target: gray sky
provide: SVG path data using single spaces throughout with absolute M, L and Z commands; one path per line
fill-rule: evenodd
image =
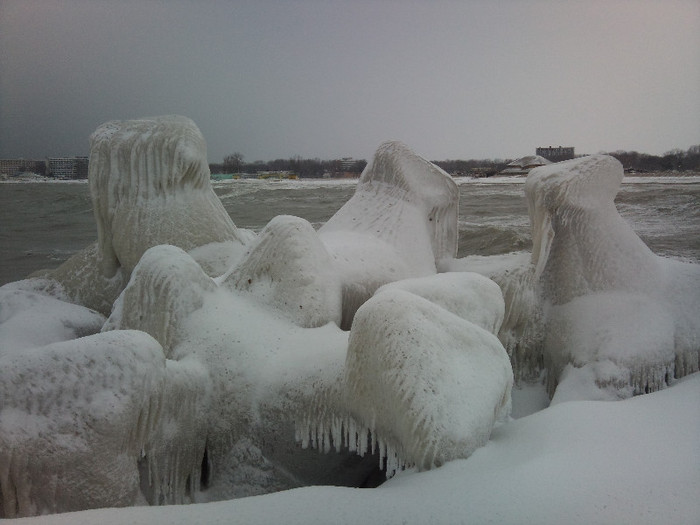
M 346 156 L 369 159 L 380 142 L 396 138 L 432 160 L 464 158 L 515 158 L 533 153 L 537 146 L 573 145 L 579 154 L 624 149 L 655 154 L 700 143 L 700 1 L 696 0 L 491 0 L 253 0 L 249 1 L 121 0 L 0 0 L 0 158 L 87 154 L 89 134 L 104 121 L 177 113 L 194 119 L 207 139 L 209 162 L 220 162 L 227 153 L 241 152 L 248 161 L 300 156 L 328 159 Z

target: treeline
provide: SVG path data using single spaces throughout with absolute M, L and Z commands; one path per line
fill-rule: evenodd
M 297 156 L 286 159 L 277 159 L 270 161 L 245 162 L 242 154 L 236 153 L 226 156 L 221 164 L 210 164 L 211 174 L 231 174 L 242 173 L 255 175 L 261 172 L 291 172 L 302 178 L 321 178 L 326 174 L 332 176 L 343 176 L 349 174 L 359 176 L 367 164 L 366 160 L 339 159 L 335 160 L 307 159 Z M 618 151 L 606 153 L 620 160 L 626 170 L 640 172 L 679 171 L 700 171 L 700 145 L 695 145 L 686 150 L 674 149 L 661 156 L 657 156 L 633 151 Z M 461 160 L 430 161 L 452 175 L 492 176 L 503 170 L 512 159 L 477 159 Z
M 512 159 L 485 159 L 481 160 L 473 159 L 467 160 L 456 160 L 430 161 L 449 173 L 454 176 L 467 176 L 471 175 L 482 176 L 491 176 L 503 170 Z
M 615 151 L 608 154 L 618 159 L 623 165 L 626 170 L 641 172 L 672 171 L 700 171 L 700 145 L 695 145 L 684 151 L 680 149 L 675 149 L 665 153 L 661 156 L 650 155 L 633 151 Z
M 224 158 L 224 162 L 220 164 L 210 164 L 210 170 L 212 174 L 234 174 L 238 173 L 255 174 L 262 172 L 291 172 L 302 178 L 321 178 L 326 174 L 333 176 L 338 176 L 349 173 L 359 176 L 367 164 L 367 160 L 336 160 L 306 159 L 296 156 L 286 159 L 277 159 L 270 161 L 263 161 L 245 162 L 241 154 L 235 153 Z

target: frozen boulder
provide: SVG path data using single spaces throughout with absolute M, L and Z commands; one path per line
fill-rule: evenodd
M 503 312 L 503 301 L 496 285 L 489 286 L 479 278 L 464 277 L 472 282 L 471 290 L 460 301 L 455 294 L 438 298 L 445 308 L 419 295 L 432 295 L 430 283 L 440 290 L 461 277 L 454 275 L 442 279 L 438 276 L 401 282 L 383 287 L 357 311 L 351 330 L 343 374 L 336 384 L 327 384 L 316 392 L 315 403 L 299 420 L 298 437 L 304 446 L 311 445 L 325 450 L 346 448 L 361 455 L 378 451 L 380 464 L 389 476 L 406 465 L 428 470 L 453 459 L 468 457 L 474 450 L 487 442 L 495 423 L 509 415 L 513 377 L 508 355 L 494 334 L 464 317 L 471 317 L 497 330 Z M 481 295 L 488 300 L 483 313 L 474 308 L 473 299 Z
M 585 399 L 595 389 L 600 389 L 599 398 L 618 398 L 657 390 L 667 384 L 669 380 L 698 370 L 698 350 L 700 346 L 700 266 L 658 257 L 649 249 L 617 212 L 614 200 L 624 175 L 622 166 L 614 157 L 598 155 L 558 163 L 534 169 L 527 178 L 525 189 L 533 234 L 532 272 L 542 301 L 545 326 L 544 364 L 547 369 L 550 395 L 560 388 L 568 390 L 559 397 L 576 398 L 576 393 L 561 384 L 564 368 L 569 367 L 566 376 L 579 385 L 585 377 L 592 378 L 595 384 L 579 391 Z M 586 368 L 586 374 L 576 373 L 572 368 Z
M 0 357 L 0 517 L 14 517 L 85 509 L 93 507 L 134 505 L 139 499 L 139 476 L 137 462 L 153 428 L 160 408 L 161 394 L 165 378 L 165 359 L 160 345 L 147 334 L 133 330 L 94 335 Z
M 171 244 L 187 250 L 210 243 L 238 239 L 238 231 L 211 188 L 205 141 L 197 126 L 188 118 L 177 116 L 166 116 L 126 121 L 111 121 L 100 126 L 91 136 L 89 184 L 96 216 L 102 269 L 106 275 L 112 275 L 119 266 L 131 271 L 148 248 L 160 244 Z
M 103 331 L 132 329 L 144 331 L 156 339 L 163 347 L 167 358 L 171 357 L 172 349 L 187 335 L 182 332 L 184 321 L 190 313 L 202 306 L 204 294 L 216 290 L 216 284 L 189 255 L 179 248 L 167 244 L 151 248 L 145 253 L 133 271 L 130 282 L 115 303 L 112 313 L 102 329 Z
M 387 284 L 380 288 L 376 293 L 381 293 L 385 290 L 394 289 L 405 290 L 430 301 L 494 334 L 498 334 L 500 328 L 503 321 L 505 308 L 501 290 L 495 282 L 477 273 L 469 272 L 448 272 L 425 277 L 408 279 Z
M 300 326 L 310 328 L 332 322 L 341 325 L 341 282 L 333 266 L 333 261 L 310 223 L 303 219 L 290 216 L 277 216 L 261 232 L 242 261 L 225 280 L 225 286 L 233 291 L 247 292 L 259 302 L 282 314 Z
M 362 173 L 354 196 L 320 228 L 319 233 L 334 260 L 343 282 L 343 328 L 349 328 L 355 311 L 381 285 L 397 280 L 436 273 L 436 262 L 445 257 L 454 257 L 457 251 L 459 190 L 451 177 L 440 168 L 412 152 L 408 147 L 398 142 L 385 142 L 378 148 L 372 161 Z
M 496 420 L 508 416 L 510 409 L 510 394 L 513 378 L 510 362 L 504 349 L 494 334 L 417 295 L 398 289 L 388 289 L 376 295 L 358 310 L 350 336 L 346 366 L 346 404 L 354 425 L 366 439 L 367 431 L 377 443 L 381 455 L 387 458 L 387 469 L 389 473 L 405 465 L 414 465 L 421 469 L 430 469 L 453 459 L 467 457 L 477 448 L 487 443 Z
M 239 232 L 211 188 L 205 141 L 199 129 L 190 119 L 178 116 L 166 116 L 124 121 L 111 121 L 100 126 L 90 137 L 89 185 L 97 226 L 98 237 L 96 245 L 70 259 L 47 276 L 61 283 L 74 301 L 108 314 L 112 303 L 127 283 L 131 273 L 145 251 L 152 246 L 169 243 L 188 251 L 204 245 L 214 244 L 227 251 L 226 242 L 242 243 L 248 238 Z
M 510 357 L 516 384 L 539 381 L 542 374 L 544 332 L 542 306 L 536 283 L 534 267 L 531 262 L 532 256 L 531 252 L 515 252 L 507 254 L 488 256 L 473 255 L 458 259 L 448 259 L 441 262 L 440 271 L 449 272 L 475 272 L 497 283 L 500 288 L 505 305 L 503 320 L 497 335 Z

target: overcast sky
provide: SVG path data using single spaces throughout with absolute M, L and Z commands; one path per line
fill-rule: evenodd
M 418 153 L 432 160 L 464 158 L 515 158 L 533 153 L 537 146 L 575 145 L 577 154 L 624 149 L 655 154 L 700 143 L 700 0 L 503 0 L 290 0 L 212 1 L 161 0 L 0 0 L 0 157 L 40 158 L 57 155 L 87 155 L 89 134 L 104 121 L 177 113 L 194 119 L 207 140 L 209 162 L 220 162 L 227 153 L 241 152 L 248 161 L 298 156 L 327 159 L 349 156 L 369 159 L 378 145 L 388 139 L 402 140 Z

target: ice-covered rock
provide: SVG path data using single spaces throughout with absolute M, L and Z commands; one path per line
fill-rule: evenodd
M 507 354 L 494 334 L 419 296 L 403 290 L 389 288 L 377 294 L 358 310 L 350 336 L 346 366 L 346 404 L 357 429 L 367 429 L 380 448 L 380 455 L 387 457 L 387 469 L 390 473 L 406 464 L 428 469 L 453 459 L 466 457 L 488 440 L 495 422 L 509 413 L 512 370 Z
M 157 421 L 165 375 L 165 359 L 159 344 L 144 332 L 120 331 L 94 335 L 31 349 L 0 357 L 0 489 L 2 493 L 0 516 L 11 517 L 84 509 L 89 507 L 131 505 L 138 501 L 139 487 L 138 460 Z
M 99 241 L 42 279 L 34 278 L 3 289 L 0 299 L 0 342 L 12 341 L 12 351 L 0 351 L 0 517 L 120 505 L 182 503 L 321 483 L 365 485 L 377 474 L 378 456 L 389 473 L 408 463 L 426 469 L 467 455 L 488 440 L 493 424 L 509 412 L 512 373 L 507 355 L 495 336 L 503 319 L 503 302 L 496 284 L 474 274 L 436 274 L 438 261 L 456 255 L 458 188 L 447 174 L 396 142 L 382 145 L 361 179 L 355 196 L 317 233 L 305 219 L 278 216 L 253 240 L 250 233 L 237 230 L 211 190 L 203 140 L 194 123 L 178 116 L 103 124 L 91 137 L 90 180 Z M 4 325 L 12 333 L 41 316 L 47 317 L 46 329 L 19 343 L 1 332 Z M 82 306 L 70 305 L 57 316 L 59 299 L 89 305 L 110 317 L 96 334 L 105 317 Z M 320 455 L 299 448 L 297 440 L 324 450 L 341 449 L 341 454 Z M 360 308 L 348 333 L 356 309 L 383 285 L 408 277 L 417 278 L 385 287 Z
M 467 256 L 463 258 L 443 260 L 440 266 L 441 271 L 462 272 L 475 272 L 490 279 L 499 286 L 505 303 L 505 310 L 502 323 L 498 332 L 498 337 L 510 357 L 516 384 L 535 382 L 541 379 L 543 367 L 544 328 L 541 298 L 538 293 L 534 267 L 531 262 L 532 256 L 530 252 L 514 252 L 514 253 L 492 256 Z
M 300 326 L 311 328 L 331 322 L 341 325 L 341 282 L 333 266 L 333 261 L 310 223 L 303 219 L 290 216 L 278 216 L 271 220 L 262 231 L 242 261 L 225 280 L 225 284 L 229 289 L 250 293 L 259 301 L 288 317 Z
M 656 390 L 667 384 L 671 377 L 680 377 L 698 370 L 698 352 L 700 345 L 700 266 L 661 258 L 654 254 L 619 215 L 613 201 L 624 176 L 622 166 L 614 157 L 597 155 L 554 164 L 534 169 L 528 176 L 525 187 L 533 234 L 532 268 L 543 304 L 546 327 L 544 358 L 551 396 L 565 378 L 562 373 L 568 365 L 578 368 L 588 367 L 587 377 L 594 378 L 595 388 L 607 390 L 599 396 L 622 397 Z M 585 377 L 570 370 L 565 376 L 580 381 Z M 560 397 L 574 398 L 576 394 L 570 391 Z
M 103 331 L 128 329 L 144 331 L 156 339 L 163 347 L 167 357 L 170 357 L 172 348 L 187 334 L 182 334 L 183 322 L 190 313 L 202 306 L 204 293 L 216 290 L 216 285 L 212 279 L 208 277 L 194 259 L 181 249 L 169 244 L 150 248 L 143 256 L 133 272 L 129 283 L 115 303 L 112 313 L 102 329 Z
M 495 335 L 499 332 L 504 316 L 504 303 L 500 287 L 493 281 L 475 272 L 448 272 L 425 277 L 408 279 L 387 284 L 381 287 L 376 293 L 378 294 L 390 289 L 397 289 L 404 290 L 428 300 L 456 315 L 479 326 Z
M 327 385 L 325 392 L 317 393 L 318 402 L 299 420 L 299 437 L 303 443 L 327 450 L 347 448 L 362 455 L 371 452 L 379 452 L 380 463 L 389 475 L 408 465 L 427 470 L 453 459 L 466 457 L 488 440 L 495 422 L 509 415 L 513 375 L 508 356 L 495 335 L 503 316 L 503 300 L 497 285 L 476 274 L 444 274 L 398 282 L 382 287 L 358 310 L 352 325 L 343 375 L 338 384 Z
M 445 257 L 454 257 L 457 251 L 459 191 L 451 177 L 441 169 L 413 152 L 406 146 L 398 142 L 387 142 L 380 145 L 372 161 L 362 173 L 354 196 L 318 230 L 321 238 L 334 259 L 343 281 L 343 328 L 349 328 L 355 311 L 383 284 L 402 279 L 436 273 L 436 262 Z
M 147 249 L 160 244 L 176 245 L 186 251 L 214 243 L 226 251 L 225 242 L 244 242 L 248 237 L 239 232 L 211 188 L 205 141 L 197 126 L 188 117 L 164 116 L 124 121 L 111 121 L 100 126 L 90 137 L 89 185 L 97 226 L 98 237 L 96 245 L 76 255 L 47 276 L 61 283 L 74 301 L 108 314 L 112 303 L 128 281 L 131 272 Z

